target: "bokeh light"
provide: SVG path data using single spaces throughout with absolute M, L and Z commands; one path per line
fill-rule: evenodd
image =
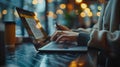
M 82 9 L 83 9 L 87 8 L 87 4 L 85 3 L 81 3 L 80 5 Z
M 2 13 L 3 15 L 7 14 L 7 10 L 3 10 Z
M 63 9 L 67 8 L 66 7 L 66 5 L 64 4 L 60 4 L 60 8 Z
M 75 0 L 76 3 L 80 3 L 84 0 Z

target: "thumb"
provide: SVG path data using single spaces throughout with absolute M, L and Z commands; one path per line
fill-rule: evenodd
M 67 27 L 63 25 L 57 24 L 56 25 L 56 29 L 59 30 L 69 31 L 70 29 Z

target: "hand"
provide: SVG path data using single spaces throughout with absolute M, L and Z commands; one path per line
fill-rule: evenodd
M 51 40 L 55 41 L 59 43 L 62 43 L 66 41 L 69 42 L 73 42 L 77 41 L 77 38 L 79 33 L 74 32 L 70 31 L 57 31 L 51 36 Z
M 69 31 L 71 30 L 67 27 L 63 25 L 61 25 L 56 23 L 56 29 L 58 30 Z

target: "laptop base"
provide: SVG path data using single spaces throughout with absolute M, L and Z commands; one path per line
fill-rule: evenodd
M 87 52 L 88 50 L 87 46 L 77 46 L 79 45 L 68 43 L 70 44 L 66 43 L 68 44 L 61 44 L 53 42 L 51 42 L 41 48 L 38 49 L 38 51 L 43 52 Z

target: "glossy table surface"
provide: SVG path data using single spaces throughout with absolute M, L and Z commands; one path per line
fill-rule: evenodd
M 45 52 L 40 52 L 36 51 L 33 45 L 34 44 L 28 43 L 23 43 L 19 45 L 15 48 L 15 50 L 14 54 L 11 54 L 7 53 L 6 58 L 6 65 L 3 67 L 96 67 L 97 55 L 96 57 L 97 53 L 97 52 L 93 50 L 93 51 L 91 50 L 85 53 L 77 53 L 73 52 L 69 53 L 70 52 L 66 53 L 62 52 L 64 53 L 55 52 L 57 53 L 52 52 L 48 52 L 50 51 L 43 53 Z

